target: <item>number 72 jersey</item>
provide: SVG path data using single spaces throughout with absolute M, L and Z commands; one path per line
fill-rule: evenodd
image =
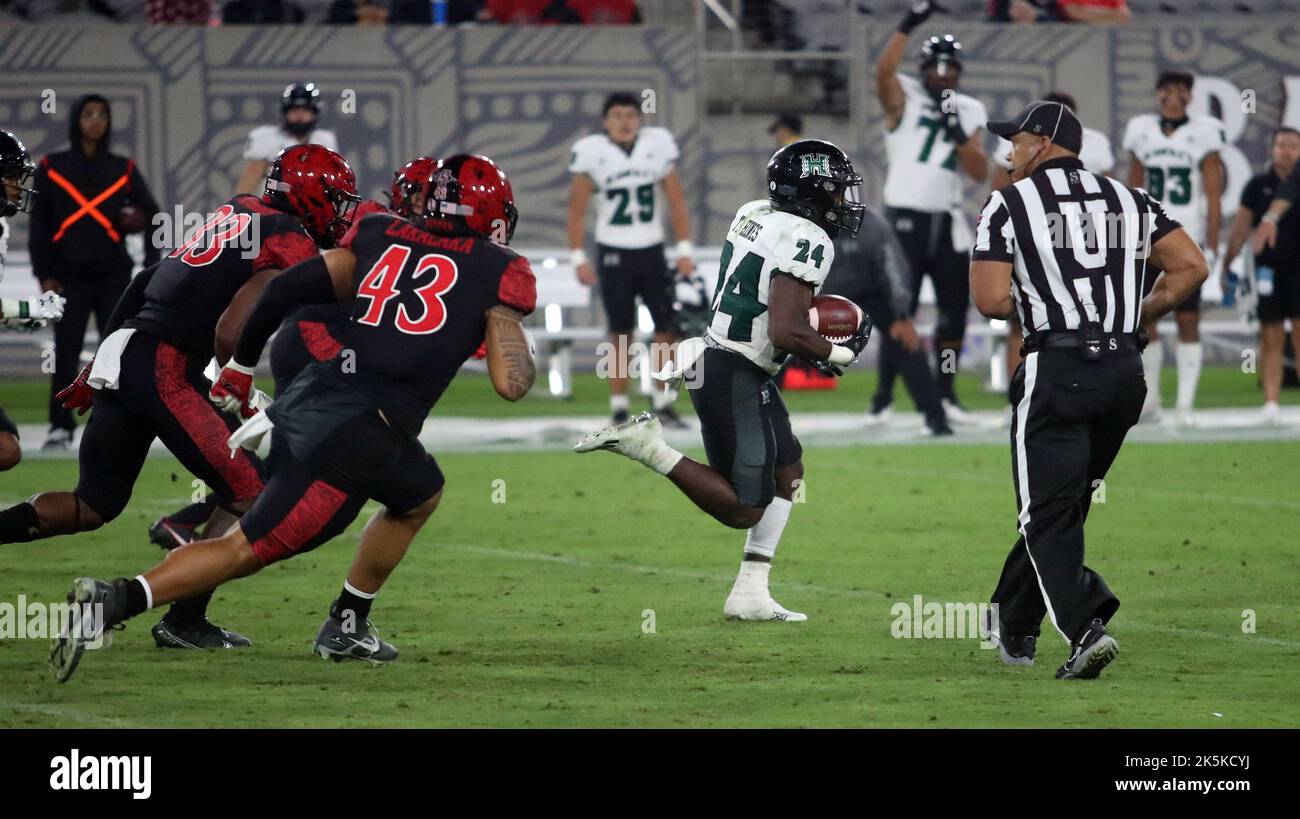
M 768 305 L 773 273 L 780 271 L 807 283 L 816 292 L 820 291 L 834 258 L 833 244 L 823 229 L 807 219 L 775 209 L 768 200 L 754 200 L 739 208 L 723 244 L 717 286 L 713 297 L 711 323 L 705 335 L 714 343 L 741 355 L 772 375 L 777 373 L 788 353 L 774 349 L 770 336 Z

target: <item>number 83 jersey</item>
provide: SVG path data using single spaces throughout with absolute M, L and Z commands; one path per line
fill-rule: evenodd
M 772 277 L 777 270 L 810 284 L 815 293 L 820 291 L 834 258 L 833 244 L 825 231 L 809 220 L 778 210 L 767 200 L 755 200 L 742 206 L 734 219 L 722 248 L 717 286 L 712 301 L 711 323 L 705 335 L 710 342 L 740 354 L 772 375 L 777 373 L 788 353 L 775 349 L 770 338 L 768 304 Z
M 1158 115 L 1148 114 L 1134 117 L 1126 127 L 1122 144 L 1143 166 L 1145 174 L 1143 188 L 1161 204 L 1169 217 L 1181 223 L 1190 236 L 1201 246 L 1205 242 L 1206 210 L 1201 163 L 1207 155 L 1222 150 L 1225 141 L 1222 122 L 1212 117 L 1194 116 L 1168 134 L 1163 133 Z
M 595 232 L 596 241 L 603 246 L 628 249 L 652 247 L 663 242 L 664 236 L 660 211 L 660 195 L 657 184 L 671 172 L 679 155 L 678 147 L 670 132 L 661 127 L 641 127 L 630 151 L 626 151 L 603 133 L 586 136 L 574 143 L 569 171 L 587 175 L 595 185 L 599 204 Z

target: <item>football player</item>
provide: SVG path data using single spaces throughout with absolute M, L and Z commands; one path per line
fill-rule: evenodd
M 81 440 L 79 485 L 72 492 L 47 492 L 0 512 L 0 543 L 15 543 L 93 530 L 118 517 L 126 506 L 152 442 L 158 437 L 183 465 L 217 494 L 221 508 L 208 524 L 208 532 L 224 531 L 263 491 L 263 467 L 256 457 L 241 450 L 232 458 L 225 441 L 239 424 L 213 407 L 206 397 L 211 384 L 203 370 L 213 355 L 225 362 L 253 305 L 264 288 L 283 270 L 318 254 L 318 245 L 332 246 L 348 227 L 351 211 L 358 201 L 353 172 L 341 156 L 318 145 L 287 148 L 273 164 L 262 199 L 241 195 L 224 204 L 196 234 L 159 263 L 138 274 L 118 303 L 95 358 L 60 397 L 68 408 L 83 411 L 96 406 Z M 178 602 L 151 631 L 159 647 L 224 648 L 250 644 L 246 638 L 213 625 L 206 620 L 207 595 Z
M 947 419 L 962 424 L 975 420 L 962 407 L 954 390 L 969 304 L 968 255 L 972 234 L 961 208 L 963 177 L 982 183 L 988 176 L 988 163 L 981 146 L 988 115 L 982 102 L 957 91 L 962 71 L 961 46 L 951 34 L 930 37 L 921 48 L 920 79 L 898 74 L 910 33 L 938 9 L 930 2 L 917 2 L 888 42 L 876 65 L 876 91 L 884 112 L 885 140 L 888 168 L 883 194 L 886 218 L 891 222 L 913 269 L 914 309 L 924 274 L 930 276 L 936 296 L 938 318 L 934 337 L 938 382 Z M 882 424 L 890 413 L 894 378 L 897 366 L 886 350 L 880 364 L 880 376 L 869 422 Z
M 674 278 L 667 265 L 663 248 L 662 205 L 665 198 L 677 240 L 676 274 L 686 277 L 694 271 L 690 226 L 681 182 L 674 165 L 680 153 L 672 134 L 662 127 L 642 127 L 640 98 L 628 93 L 610 94 L 603 108 L 604 132 L 583 137 L 574 144 L 569 170 L 572 174 L 566 227 L 573 266 L 582 285 L 600 284 L 601 298 L 607 315 L 614 354 L 609 380 L 611 413 L 616 424 L 627 420 L 630 406 L 627 394 L 628 352 L 636 325 L 636 296 L 640 297 L 654 320 L 656 358 L 670 359 L 672 355 L 662 355 L 676 340 L 673 317 Z M 677 428 L 686 426 L 672 407 L 676 392 L 665 386 L 652 396 L 652 409 L 664 421 Z M 595 267 L 584 251 L 584 218 L 593 193 L 598 197 L 596 228 L 597 255 Z M 657 370 L 663 362 L 656 360 L 650 364 Z
M 723 607 L 726 617 L 744 620 L 803 621 L 807 615 L 785 609 L 771 595 L 768 582 L 772 559 L 792 509 L 793 492 L 803 475 L 800 444 L 792 432 L 789 416 L 773 377 L 791 354 L 835 376 L 856 359 L 870 338 L 871 322 L 867 316 L 846 344 L 832 344 L 816 332 L 807 319 L 811 300 L 821 287 L 834 259 L 833 236 L 842 230 L 853 235 L 859 229 L 865 208 L 857 199 L 861 180 L 846 155 L 832 143 L 807 138 L 776 151 L 767 167 L 769 199 L 748 202 L 739 209 L 723 245 L 719 277 L 712 304 L 712 320 L 701 345 L 683 343 L 682 348 L 703 351 L 692 363 L 685 354 L 676 366 L 685 372 L 691 399 L 700 419 L 708 466 L 686 457 L 665 443 L 659 419 L 645 412 L 625 423 L 593 431 L 574 446 L 577 452 L 609 449 L 639 462 L 671 480 L 698 507 L 728 527 L 748 530 L 739 574 Z
M 1206 254 L 1208 266 L 1213 272 L 1221 222 L 1221 202 L 1225 171 L 1219 153 L 1226 141 L 1223 124 L 1211 116 L 1189 116 L 1187 110 L 1192 98 L 1193 76 L 1187 72 L 1167 71 L 1159 76 L 1156 86 L 1157 114 L 1138 115 L 1127 123 L 1121 146 L 1132 154 L 1126 184 L 1143 188 L 1162 204 L 1169 217 L 1181 223 Z M 1203 359 L 1203 351 L 1199 336 L 1200 294 L 1198 290 L 1174 311 L 1179 341 L 1174 349 L 1177 374 L 1176 422 L 1181 426 L 1194 424 L 1192 412 Z M 1142 419 L 1152 421 L 1160 418 L 1160 373 L 1162 350 L 1154 325 L 1146 328 L 1151 342 L 1142 355 L 1148 388 Z
M 35 173 L 35 166 L 22 142 L 11 132 L 0 129 L 0 181 L 4 185 L 0 198 L 0 281 L 3 281 L 5 260 L 9 235 L 8 217 L 29 211 L 36 193 L 28 184 Z M 30 331 L 43 328 L 48 321 L 58 320 L 62 315 L 64 300 L 59 294 L 51 291 L 31 300 L 0 299 L 0 328 Z M 17 427 L 0 406 L 0 471 L 6 471 L 17 465 L 21 459 L 21 449 Z
M 333 131 L 318 127 L 321 111 L 320 90 L 313 82 L 291 84 L 284 89 L 281 98 L 281 124 L 258 126 L 250 132 L 244 151 L 245 166 L 236 185 L 235 195 L 260 191 L 271 163 L 282 150 L 297 145 L 316 144 L 338 153 L 337 138 Z
M 338 339 L 351 308 L 348 303 L 303 306 L 287 317 L 272 339 L 269 360 L 276 395 L 281 394 L 298 374 L 312 362 L 334 359 L 343 348 Z M 158 520 L 149 529 L 150 541 L 165 549 L 172 549 L 198 539 L 200 529 L 210 518 L 217 506 L 216 497 L 209 495 L 204 501 L 190 505 Z M 395 171 L 389 195 L 389 211 L 407 218 L 422 212 L 424 183 L 436 163 L 434 158 L 420 157 Z M 266 464 L 268 472 L 274 470 L 276 461 L 284 453 L 279 435 L 273 431 L 271 448 Z M 358 221 L 365 213 L 383 211 L 378 202 L 368 201 L 359 204 L 353 218 Z
M 265 412 L 287 440 L 290 451 L 252 507 L 226 535 L 179 547 L 162 563 L 138 577 L 107 582 L 81 577 L 73 583 L 73 601 L 103 605 L 104 623 L 58 637 L 50 659 L 60 680 L 71 675 L 85 647 L 99 632 L 164 603 L 208 592 L 229 580 L 253 574 L 269 564 L 315 548 L 343 531 L 372 497 L 383 505 L 365 527 L 357 559 L 313 646 L 324 657 L 384 662 L 397 658 L 397 649 L 377 637 L 367 617 L 375 596 L 441 498 L 444 478 L 436 461 L 417 440 L 422 423 L 465 361 L 486 341 L 489 376 L 498 394 L 510 401 L 521 399 L 532 386 L 536 371 L 521 319 L 535 308 L 536 283 L 527 260 L 506 247 L 518 217 L 506 175 L 486 157 L 459 155 L 440 160 L 424 187 L 425 209 L 411 221 L 391 214 L 372 214 L 357 222 L 339 247 L 299 265 L 270 282 L 249 318 L 230 361 L 211 390 L 212 400 L 249 414 L 253 370 L 269 336 L 291 310 L 302 304 L 355 300 L 339 341 L 355 353 L 355 369 L 330 361 L 311 364 Z

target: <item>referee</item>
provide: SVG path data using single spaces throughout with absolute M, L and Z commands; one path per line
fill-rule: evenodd
M 1061 102 L 1035 102 L 1012 121 L 989 123 L 989 131 L 1012 141 L 1011 186 L 991 194 L 980 213 L 970 269 L 971 288 L 976 306 L 986 317 L 1004 319 L 1017 313 L 1024 331 L 1024 359 L 1012 383 L 1012 463 L 1020 536 L 1006 561 L 992 598 L 998 618 L 989 628 L 1005 663 L 1031 666 L 1044 613 L 1071 647 L 1069 657 L 1056 674 L 1058 679 L 1095 678 L 1116 656 L 1119 646 L 1104 628 L 1120 603 L 1098 574 L 1084 565 L 1084 526 L 1094 486 L 1106 475 L 1129 429 L 1137 422 L 1147 390 L 1139 354 L 1146 341 L 1139 328 L 1163 316 L 1199 288 L 1209 272 L 1199 247 L 1147 192 L 1086 171 L 1079 158 L 1083 126 Z M 1144 300 L 1144 283 L 1156 278 Z

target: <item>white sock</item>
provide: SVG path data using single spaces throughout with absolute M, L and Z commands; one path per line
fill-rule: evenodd
M 150 610 L 154 607 L 152 590 L 150 585 L 143 575 L 138 575 L 135 579 L 141 584 L 146 596 L 146 610 Z
M 759 522 L 748 530 L 744 552 L 764 556 L 770 561 L 774 556 L 784 529 L 788 522 L 793 506 L 792 501 L 776 496 L 765 510 Z
M 667 476 L 684 456 L 681 452 L 662 442 L 643 462 L 648 467 L 661 475 Z
M 625 394 L 611 394 L 609 401 L 611 412 L 628 411 L 630 405 L 628 396 Z
M 768 579 L 772 563 L 763 561 L 747 561 L 742 561 L 738 575 L 733 587 L 733 591 L 743 591 L 749 593 L 768 593 Z
M 1143 412 L 1159 408 L 1161 403 L 1160 398 L 1160 375 L 1163 353 L 1163 349 L 1158 339 L 1153 339 L 1141 355 L 1143 369 L 1147 386 L 1147 394 L 1144 403 Z
M 1203 362 L 1203 345 L 1199 342 L 1177 342 L 1175 356 L 1177 371 L 1177 393 L 1176 408 L 1189 412 L 1193 406 Z
M 343 585 L 346 591 L 362 599 L 374 600 L 377 595 L 377 592 L 371 593 L 362 591 L 353 586 L 346 580 Z

